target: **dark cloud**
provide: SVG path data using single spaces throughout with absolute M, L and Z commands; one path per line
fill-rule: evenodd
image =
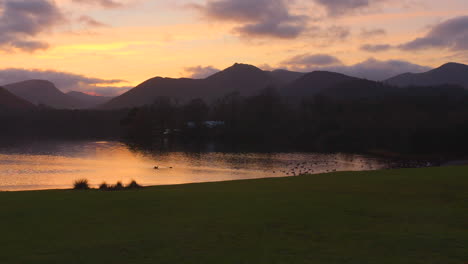
M 123 4 L 122 3 L 111 0 L 71 0 L 75 3 L 86 4 L 94 5 L 98 5 L 107 8 L 117 8 L 123 6 Z
M 339 59 L 333 56 L 324 54 L 301 54 L 303 55 L 298 55 L 286 60 L 281 63 L 281 66 L 297 71 L 306 71 L 309 69 L 331 66 L 341 65 L 343 63 Z
M 23 69 L 11 68 L 0 70 L 0 85 L 4 85 L 31 79 L 37 79 L 48 80 L 54 83 L 58 88 L 64 92 L 73 91 L 78 91 L 90 93 L 94 93 L 104 95 L 114 95 L 127 90 L 131 87 L 105 87 L 126 82 L 122 80 L 112 79 L 111 80 L 88 77 L 83 75 L 49 70 L 43 70 L 31 69 L 33 70 Z
M 376 45 L 370 44 L 365 44 L 360 47 L 361 50 L 369 52 L 381 52 L 389 50 L 393 48 L 393 46 L 388 44 L 374 44 Z
M 360 35 L 363 38 L 370 38 L 378 36 L 386 35 L 387 33 L 385 29 L 376 28 L 374 29 L 362 29 Z
M 186 73 L 187 73 L 189 78 L 198 79 L 203 79 L 212 75 L 220 71 L 220 70 L 211 66 L 205 66 L 207 67 L 200 66 L 196 66 L 194 67 L 188 67 L 184 69 Z
M 0 0 L 0 48 L 5 49 L 16 49 L 31 52 L 37 50 L 48 48 L 49 44 L 35 39 L 39 34 L 49 30 L 65 21 L 64 17 L 56 5 L 54 1 L 48 0 Z
M 84 24 L 89 27 L 106 27 L 107 25 L 101 22 L 100 22 L 89 16 L 83 15 L 84 16 L 80 16 L 78 20 L 80 23 Z
M 444 48 L 456 51 L 468 50 L 468 16 L 461 16 L 443 22 L 432 27 L 430 31 L 423 37 L 422 37 L 401 45 L 398 47 L 404 50 L 417 50 L 431 48 Z
M 384 1 L 385 0 L 313 0 L 317 3 L 324 6 L 329 16 L 337 16 L 352 12 L 358 11 L 369 7 L 376 3 Z
M 290 10 L 290 0 L 208 0 L 206 4 L 202 5 L 194 4 L 192 6 L 199 10 L 203 15 L 211 19 L 226 21 L 233 21 L 241 24 L 234 30 L 243 36 L 254 37 L 294 38 L 302 34 L 307 28 L 307 16 L 293 15 Z
M 340 60 L 333 56 L 321 54 L 323 55 L 305 55 L 297 56 L 287 60 L 280 65 L 280 67 L 295 71 L 309 72 L 319 70 L 323 70 L 337 72 L 361 78 L 379 81 L 387 79 L 402 73 L 411 72 L 415 73 L 424 72 L 430 70 L 430 67 L 423 66 L 400 60 L 392 60 L 382 61 L 371 58 L 363 62 L 352 65 L 344 65 L 340 63 Z

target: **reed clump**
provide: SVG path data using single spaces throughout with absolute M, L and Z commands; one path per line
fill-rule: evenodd
M 99 185 L 98 190 L 103 191 L 114 191 L 131 190 L 144 188 L 134 180 L 132 180 L 129 184 L 125 185 L 121 182 L 120 181 L 113 185 L 108 184 L 105 182 Z M 79 179 L 74 182 L 74 190 L 88 190 L 92 189 L 89 184 L 89 181 L 86 179 Z

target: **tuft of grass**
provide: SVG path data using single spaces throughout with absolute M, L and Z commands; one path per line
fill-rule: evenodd
M 90 188 L 89 183 L 87 179 L 79 179 L 74 182 L 74 188 L 72 189 L 77 190 L 89 190 Z
M 103 183 L 99 186 L 99 190 L 105 190 L 103 191 L 108 190 L 109 190 L 110 186 L 109 188 L 109 185 L 105 182 Z
M 125 187 L 128 189 L 137 189 L 142 188 L 142 186 L 138 184 L 135 180 L 131 180 L 133 181 Z
M 125 189 L 124 188 L 124 186 L 120 181 L 118 182 L 114 185 L 109 188 L 112 190 L 117 191 Z

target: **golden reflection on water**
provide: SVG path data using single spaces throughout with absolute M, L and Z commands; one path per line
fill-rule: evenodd
M 141 185 L 160 185 L 233 180 L 284 176 L 294 170 L 298 173 L 302 170 L 311 173 L 318 173 L 336 170 L 364 170 L 384 168 L 387 164 L 380 160 L 354 155 L 337 154 L 333 155 L 294 153 L 261 154 L 257 153 L 205 153 L 173 152 L 150 154 L 131 150 L 123 143 L 101 141 L 99 142 L 68 142 L 42 143 L 4 149 L 0 148 L 0 190 L 24 190 L 66 188 L 70 188 L 75 180 L 85 178 L 89 180 L 92 185 L 96 186 L 104 182 L 112 184 L 118 181 L 125 183 L 135 180 Z M 155 170 L 156 165 L 159 169 Z

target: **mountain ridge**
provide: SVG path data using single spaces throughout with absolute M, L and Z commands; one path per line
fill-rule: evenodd
M 386 83 L 396 86 L 400 87 L 415 86 L 433 86 L 449 84 L 454 85 L 460 85 L 468 89 L 468 65 L 453 62 L 449 62 L 429 71 L 421 73 L 404 73 L 391 78 L 384 81 Z
M 199 79 L 181 78 L 177 79 L 171 78 L 155 77 L 147 80 L 125 93 L 113 99 L 99 108 L 104 109 L 128 108 L 150 104 L 158 97 L 174 97 L 183 100 L 188 100 L 198 98 L 202 98 L 209 101 L 216 99 L 227 94 L 237 92 L 243 96 L 251 96 L 257 93 L 261 90 L 269 86 L 279 85 L 279 82 L 268 73 L 252 65 L 237 63 L 204 79 Z
M 6 89 L 2 87 L 0 87 L 0 109 L 19 110 L 31 110 L 35 108 L 34 104 L 31 103 L 23 99 L 18 97 L 10 92 Z
M 59 90 L 51 81 L 34 79 L 10 84 L 4 86 L 7 90 L 15 95 L 36 105 L 42 104 L 53 108 L 66 109 L 71 109 L 80 108 L 80 102 L 77 100 L 68 96 L 64 93 Z

